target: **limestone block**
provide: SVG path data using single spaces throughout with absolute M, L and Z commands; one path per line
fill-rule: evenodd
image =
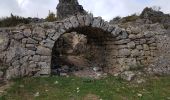
M 93 22 L 93 15 L 91 14 L 89 14 L 85 16 L 85 26 L 90 26 Z
M 55 42 L 59 37 L 60 37 L 61 33 L 56 32 L 52 38 Z
M 78 15 L 77 18 L 79 23 L 81 27 L 86 25 L 85 24 L 84 18 L 85 20 L 84 16 L 80 15 Z
M 46 34 L 44 29 L 41 27 L 38 26 L 34 28 L 32 34 L 34 37 L 46 38 Z
M 155 43 L 156 39 L 154 38 L 150 38 L 147 42 L 148 44 Z
M 140 44 L 145 44 L 146 43 L 146 39 L 140 39 Z
M 139 39 L 144 37 L 143 33 L 140 33 L 136 35 L 136 39 L 137 37 Z
M 22 41 L 23 44 L 26 44 L 27 40 L 27 38 L 23 38 Z
M 109 25 L 107 31 L 110 32 L 114 31 L 115 27 L 114 25 Z
M 51 71 L 51 69 L 49 68 L 44 68 L 40 70 L 39 73 L 41 75 L 49 75 Z
M 26 44 L 25 47 L 28 48 L 34 48 L 36 46 L 33 44 Z
M 149 46 L 147 44 L 143 44 L 143 48 L 145 51 L 149 50 Z
M 118 36 L 118 37 L 116 37 L 117 40 L 119 40 L 119 39 L 125 39 L 128 38 L 128 33 L 126 31 L 119 31 L 122 30 L 119 28 L 119 30 L 116 30 L 116 32 L 115 32 L 116 34 L 114 36 Z M 117 33 L 116 32 L 117 32 Z
M 70 21 L 73 27 L 75 28 L 79 26 L 79 23 L 77 18 L 75 17 L 77 16 L 72 16 L 70 19 Z
M 31 38 L 28 38 L 27 41 L 28 44 L 38 44 L 38 41 L 35 40 Z
M 108 31 L 107 30 L 109 26 L 109 22 L 106 21 L 102 23 L 101 27 L 104 31 Z
M 120 49 L 119 51 L 119 55 L 122 56 L 129 56 L 131 53 L 132 52 L 128 49 Z
M 149 47 L 151 51 L 152 50 L 156 50 L 158 48 L 154 47 Z
M 13 67 L 8 68 L 7 72 L 6 70 L 6 79 L 9 79 L 14 78 L 20 75 L 20 67 L 18 66 Z
M 132 57 L 136 57 L 140 56 L 140 54 L 139 50 L 135 49 L 131 51 L 131 55 Z
M 73 26 L 68 18 L 64 20 L 64 25 L 67 30 L 72 28 Z
M 45 47 L 52 49 L 52 48 L 54 45 L 55 41 L 54 41 L 51 39 L 47 38 L 47 39 L 42 41 L 40 44 Z
M 137 36 L 133 34 L 130 34 L 129 36 L 130 40 L 131 38 L 132 40 L 137 38 Z
M 38 65 L 41 69 L 45 68 L 49 68 L 50 66 L 46 63 L 48 62 L 39 62 Z
M 51 56 L 41 56 L 41 60 L 39 61 L 44 62 L 50 62 L 51 60 Z
M 146 51 L 144 52 L 145 56 L 150 56 L 151 52 L 150 54 L 150 51 Z
M 7 49 L 9 45 L 8 45 L 10 41 L 8 36 L 7 33 L 3 34 L 0 33 L 0 52 L 1 52 Z
M 143 50 L 143 49 L 142 45 L 138 45 L 135 47 L 139 50 Z
M 22 64 L 28 61 L 28 56 L 26 56 L 20 59 L 20 63 Z
M 12 64 L 13 67 L 19 66 L 20 65 L 20 61 L 19 60 L 15 60 Z
M 29 66 L 27 62 L 23 63 L 20 67 L 20 76 L 23 76 L 21 77 L 28 75 L 29 72 L 28 67 Z
M 32 31 L 29 29 L 24 29 L 23 34 L 23 35 L 27 37 L 31 36 Z
M 156 43 L 152 43 L 150 44 L 149 45 L 149 46 L 156 47 L 157 47 L 157 44 Z
M 146 31 L 145 33 L 144 31 L 144 36 L 147 38 L 149 38 L 155 35 L 154 34 L 154 33 L 150 31 Z
M 31 64 L 29 64 L 29 68 L 32 68 L 30 69 L 35 68 L 37 67 L 37 64 L 33 63 Z
M 27 55 L 35 55 L 35 51 L 29 50 L 27 51 Z
M 35 55 L 32 57 L 32 61 L 39 62 L 41 58 L 40 59 L 40 55 Z
M 92 27 L 95 27 L 100 28 L 102 19 L 101 17 L 98 17 L 94 18 L 92 25 Z
M 112 37 L 116 37 L 117 40 L 119 40 L 123 38 L 125 36 L 126 38 L 127 34 L 127 33 L 122 32 L 122 29 L 118 27 L 114 27 L 116 28 L 110 33 L 114 36 Z M 121 35 L 121 33 L 122 33 L 122 34 Z M 118 36 L 118 37 L 117 38 L 117 36 Z
M 138 27 L 131 27 L 131 31 L 133 34 L 137 34 L 141 32 L 141 29 Z
M 17 33 L 15 34 L 14 35 L 14 39 L 19 40 L 23 39 L 24 38 L 23 33 Z
M 120 74 L 122 75 L 120 75 L 122 79 L 129 81 L 133 80 L 134 76 L 135 78 L 135 73 L 131 71 L 126 71 L 122 73 Z
M 128 48 L 133 49 L 134 49 L 136 45 L 135 44 L 132 40 L 131 42 L 130 42 L 127 44 Z
M 126 45 L 118 45 L 118 49 L 124 49 L 129 47 Z M 112 47 L 112 49 L 113 49 L 113 48 Z
M 115 41 L 115 44 L 119 45 L 122 44 L 126 44 L 130 42 L 130 39 L 121 39 L 123 40 Z
M 51 49 L 45 47 L 39 46 L 38 45 L 36 53 L 39 55 L 44 56 L 50 56 L 52 51 Z
M 16 48 L 12 47 L 11 47 L 9 51 L 7 53 L 6 58 L 6 62 L 9 63 L 10 63 L 12 59 L 16 57 Z
M 119 58 L 118 61 L 121 67 L 122 72 L 123 71 L 126 70 L 130 70 L 128 69 L 132 66 L 136 66 L 137 62 L 135 58 Z

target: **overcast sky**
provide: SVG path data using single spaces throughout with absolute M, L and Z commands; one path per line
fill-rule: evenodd
M 116 16 L 126 16 L 135 13 L 140 13 L 144 7 L 145 8 L 147 6 L 151 7 L 152 6 L 159 6 L 162 8 L 161 10 L 166 13 L 170 13 L 170 0 L 79 0 L 79 2 L 82 6 L 83 4 L 84 9 L 94 14 L 94 16 L 102 16 L 105 20 L 109 20 Z M 56 7 L 58 3 L 58 0 L 0 0 L 0 17 L 9 16 L 11 12 L 12 13 L 15 15 L 18 15 L 26 17 L 32 16 L 30 17 L 41 17 L 43 18 L 47 16 L 49 11 L 50 10 L 54 12 L 56 12 Z

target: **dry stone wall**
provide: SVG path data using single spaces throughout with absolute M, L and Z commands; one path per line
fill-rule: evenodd
M 0 60 L 7 65 L 8 65 L 8 69 L 6 71 L 6 78 L 17 77 L 30 76 L 49 75 L 51 72 L 51 63 L 52 49 L 55 43 L 60 36 L 65 33 L 80 27 L 98 28 L 104 31 L 109 33 L 111 37 L 105 42 L 105 48 L 107 51 L 105 55 L 106 62 L 106 67 L 105 72 L 113 74 L 119 73 L 128 70 L 138 68 L 138 66 L 143 66 L 141 67 L 147 66 L 153 63 L 154 59 L 158 57 L 156 53 L 157 49 L 157 39 L 156 34 L 152 31 L 148 31 L 142 32 L 138 29 L 123 29 L 115 25 L 111 25 L 100 17 L 94 17 L 91 15 L 76 15 L 58 22 L 45 22 L 45 23 L 19 26 L 9 29 L 0 29 Z

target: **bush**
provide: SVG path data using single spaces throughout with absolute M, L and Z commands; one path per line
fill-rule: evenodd
M 31 22 L 26 18 L 21 17 L 17 16 L 14 16 L 12 13 L 10 17 L 1 18 L 0 21 L 0 27 L 12 27 L 22 23 L 23 24 L 28 24 Z
M 136 14 L 132 14 L 132 15 L 125 17 L 124 17 L 122 22 L 124 23 L 129 22 L 135 21 L 140 17 Z
M 49 13 L 45 20 L 49 22 L 52 22 L 57 20 L 57 18 L 56 18 L 54 13 L 53 12 L 49 12 Z

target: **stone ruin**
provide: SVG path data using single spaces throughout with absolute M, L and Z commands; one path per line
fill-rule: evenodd
M 132 76 L 136 75 L 132 71 L 136 73 L 141 70 L 146 73 L 153 74 L 170 74 L 170 66 L 169 62 L 170 58 L 170 38 L 167 34 L 165 29 L 161 25 L 157 24 L 148 24 L 140 25 L 140 27 L 130 26 L 126 28 L 122 28 L 117 25 L 110 24 L 106 21 L 105 21 L 100 17 L 94 17 L 90 14 L 82 15 L 77 14 L 59 21 L 53 22 L 47 22 L 36 24 L 23 25 L 17 26 L 13 28 L 8 28 L 0 29 L 0 62 L 2 66 L 6 66 L 4 73 L 0 76 L 9 79 L 15 77 L 34 76 L 49 75 L 53 74 L 60 75 L 64 75 L 73 74 L 79 76 L 97 77 L 103 75 L 109 74 L 114 75 L 118 75 L 129 74 Z

